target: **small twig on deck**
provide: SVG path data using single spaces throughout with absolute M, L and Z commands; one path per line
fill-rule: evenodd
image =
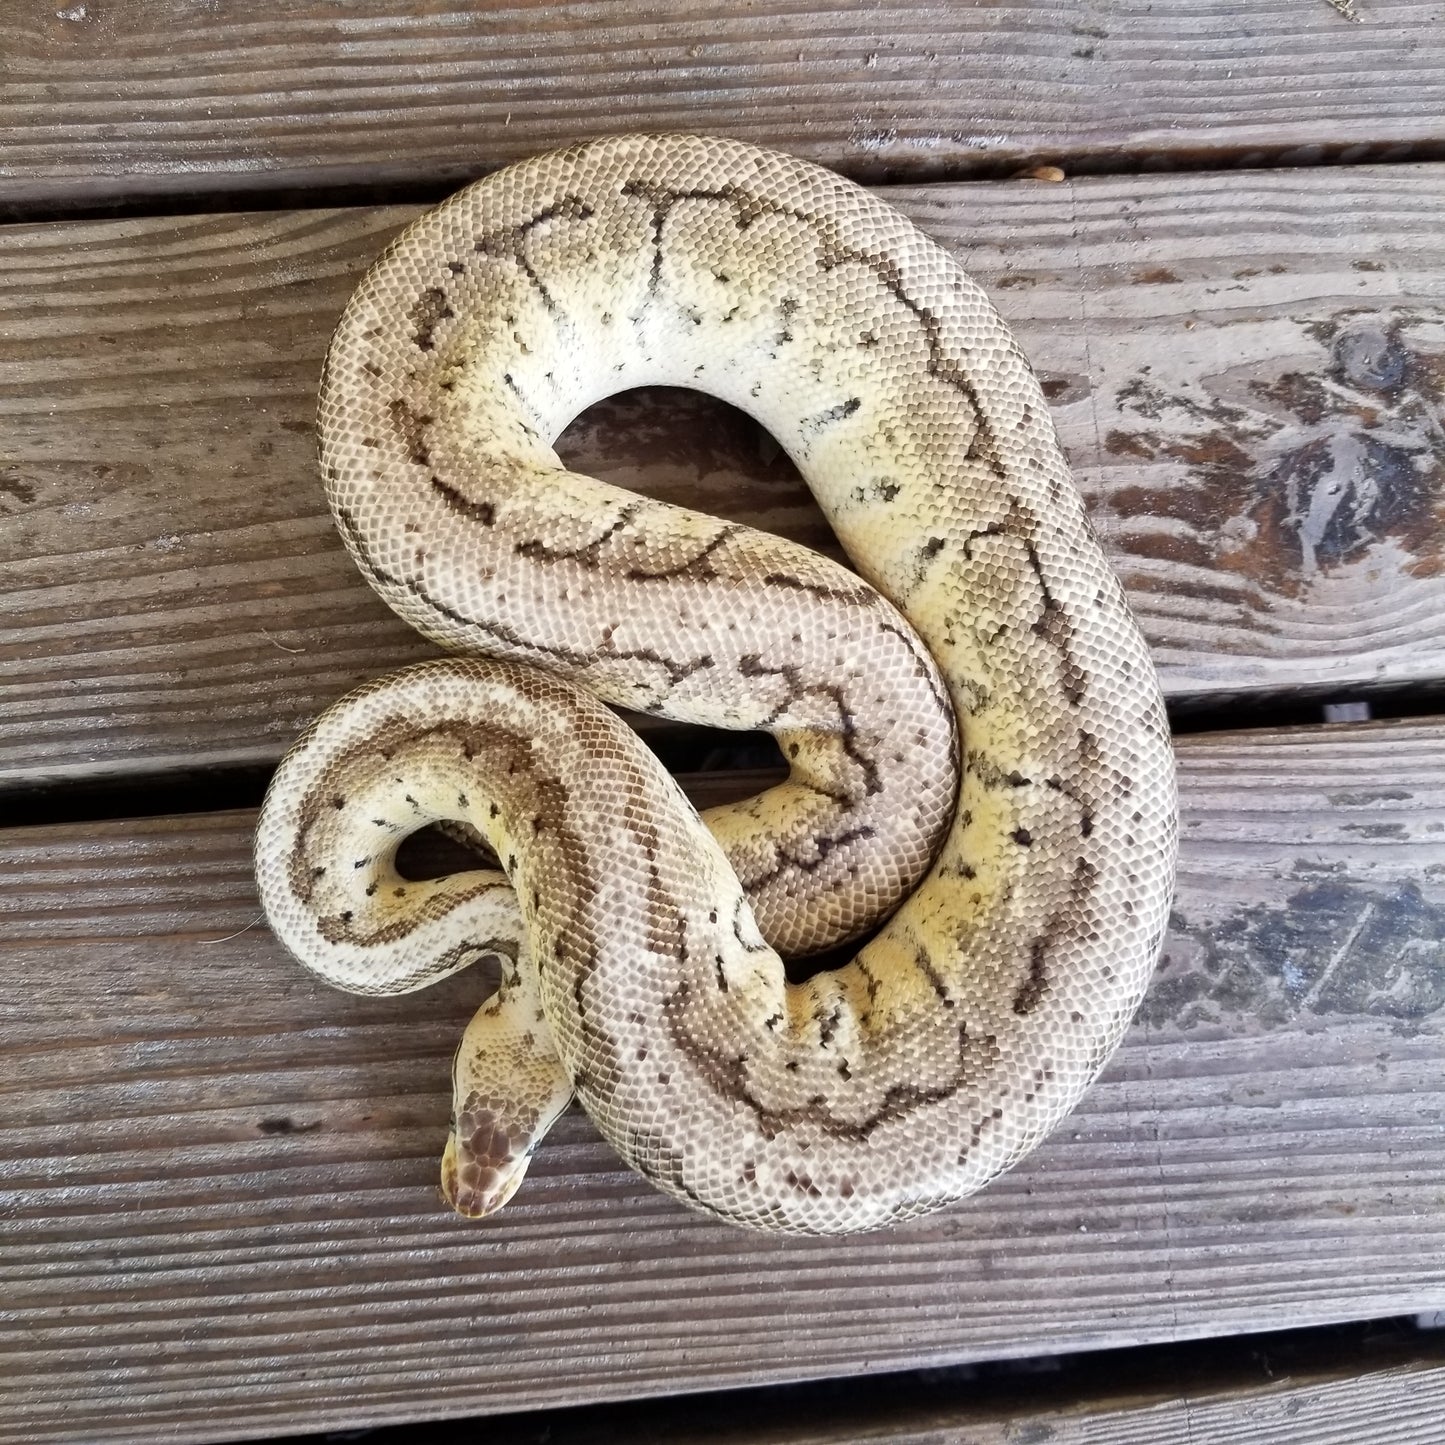
M 200 941 L 204 944 L 215 944 L 229 941 L 238 937 L 264 920 L 265 916 L 264 912 L 259 914 L 239 930 L 220 938 Z
M 1354 0 L 1326 0 L 1326 2 L 1347 20 L 1356 23 L 1360 23 L 1360 18 L 1354 8 Z

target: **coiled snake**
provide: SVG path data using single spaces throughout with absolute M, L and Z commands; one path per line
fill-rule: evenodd
M 1074 490 L 1036 379 L 994 309 L 947 254 L 874 196 L 815 165 L 727 140 L 627 135 L 536 158 L 483 179 L 421 218 L 372 267 L 346 309 L 328 354 L 318 413 L 324 483 L 347 547 L 371 584 L 404 619 L 469 659 L 423 664 L 363 687 L 328 710 L 282 762 L 259 820 L 256 868 L 273 930 L 301 961 L 341 988 L 376 994 L 421 987 L 487 954 L 503 958 L 502 986 L 469 1026 L 455 1065 L 455 1122 L 443 1164 L 443 1191 L 462 1213 L 488 1213 L 510 1198 L 538 1141 L 574 1093 L 618 1153 L 665 1191 L 739 1224 L 820 1234 L 874 1228 L 957 1200 L 1015 1162 L 1071 1108 L 1120 1039 L 1159 954 L 1172 883 L 1177 815 L 1168 727 L 1149 656 Z M 794 458 L 862 577 L 774 536 L 639 497 L 564 470 L 551 445 L 574 414 L 607 394 L 647 384 L 689 385 L 754 415 Z M 773 731 L 790 766 L 789 780 L 747 803 L 698 814 L 607 702 L 701 724 Z M 398 841 L 432 820 L 456 820 L 485 839 L 504 869 L 408 883 L 393 866 Z M 850 964 L 791 985 L 779 960 L 858 936 L 896 909 Z

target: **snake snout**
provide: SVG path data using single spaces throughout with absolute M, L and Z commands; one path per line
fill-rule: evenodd
M 514 1146 L 511 1129 L 491 1108 L 479 1107 L 462 1110 L 448 1138 L 441 1167 L 441 1189 L 445 1199 L 457 1213 L 469 1218 L 482 1218 L 502 1208 L 512 1197 L 522 1181 L 530 1159 L 529 1138 L 521 1138 Z

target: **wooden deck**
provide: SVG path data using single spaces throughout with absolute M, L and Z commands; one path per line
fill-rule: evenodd
M 783 3 L 441 7 L 410 1 L 232 7 L 51 2 L 0 7 L 0 422 L 0 1440 L 227 1440 L 504 1411 L 499 1444 L 659 1439 L 687 1445 L 1018 1442 L 1445 1441 L 1445 1334 L 1392 1326 L 1381 1349 L 1345 1358 L 1294 1345 L 1270 1379 L 1239 1348 L 1100 1377 L 1064 1368 L 1051 1391 L 993 1390 L 954 1366 L 1413 1315 L 1445 1306 L 1445 214 L 1445 29 L 1435 0 L 1358 0 L 1354 26 L 1320 0 L 1103 0 L 818 8 Z M 411 998 L 369 1001 L 326 990 L 285 958 L 258 918 L 248 840 L 265 775 L 306 720 L 358 681 L 433 653 L 374 598 L 340 548 L 315 475 L 312 409 L 328 332 L 362 270 L 423 201 L 534 149 L 626 127 L 706 129 L 794 149 L 875 185 L 964 260 L 1002 308 L 1040 372 L 1078 478 L 1154 650 L 1178 729 L 1184 832 L 1179 893 L 1164 963 L 1124 1048 L 1075 1116 L 1020 1168 L 957 1208 L 876 1238 L 807 1242 L 751 1237 L 683 1211 L 624 1169 L 580 1112 L 565 1118 L 497 1223 L 468 1227 L 435 1197 L 451 1053 L 483 983 L 463 977 Z M 577 421 L 560 449 L 580 469 L 832 548 L 823 520 L 777 446 L 739 415 L 685 392 L 618 397 Z M 715 734 L 639 723 L 699 800 L 758 783 Z M 1323 704 L 1368 699 L 1381 721 L 1324 726 Z M 851 1380 L 840 1403 L 802 1393 L 804 1380 Z M 1063 183 L 1003 179 L 1041 161 L 1062 167 Z M 887 1372 L 944 1369 L 906 1398 Z M 692 1412 L 688 1395 L 771 1386 Z

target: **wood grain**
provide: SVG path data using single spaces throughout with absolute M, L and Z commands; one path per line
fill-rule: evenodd
M 1041 159 L 1081 168 L 1385 159 L 1445 144 L 1445 42 L 1437 0 L 1359 0 L 1360 25 L 1350 26 L 1322 0 L 1200 0 L 1186 9 L 1139 0 L 1038 0 L 943 6 L 912 0 L 834 7 L 787 0 L 686 0 L 660 8 L 608 0 L 518 0 L 503 6 L 437 6 L 426 0 L 262 1 L 237 9 L 194 0 L 125 5 L 108 0 L 11 0 L 0 16 L 0 203 L 58 206 L 291 187 L 449 184 L 534 151 L 614 131 L 648 129 L 712 132 L 778 145 L 874 180 L 1003 175 Z
M 449 1059 L 479 986 L 464 977 L 404 1000 L 355 999 L 327 990 L 286 959 L 256 920 L 247 814 L 9 830 L 0 845 L 0 1438 L 206 1439 L 575 1402 L 1378 1316 L 1438 1307 L 1445 1290 L 1445 723 L 1203 736 L 1181 743 L 1185 851 L 1168 959 L 1126 1044 L 1078 1113 L 1021 1167 L 972 1200 L 887 1235 L 835 1241 L 780 1240 L 732 1230 L 685 1211 L 624 1170 L 575 1111 L 538 1154 L 524 1190 L 495 1224 L 471 1227 L 445 1214 L 435 1193 Z
M 1445 263 L 1437 239 L 1445 166 L 929 187 L 887 193 L 981 276 L 1035 360 L 1094 515 L 1132 596 L 1173 699 L 1215 701 L 1241 693 L 1353 691 L 1445 677 Z M 312 420 L 321 357 L 334 320 L 363 269 L 413 211 L 393 208 L 10 227 L 0 233 L 0 691 L 9 726 L 0 737 L 0 779 L 11 785 L 274 760 L 316 711 L 361 679 L 431 652 L 374 598 L 341 549 L 316 477 Z M 689 393 L 615 398 L 573 424 L 559 446 L 571 466 L 827 547 L 832 538 L 787 460 L 746 418 Z
M 1445 1369 L 1427 1337 L 1371 1344 L 1348 1359 L 1295 1359 L 1276 1337 L 1253 1337 L 1238 1344 L 1254 1358 L 1201 1371 L 1199 1345 L 1168 1351 L 1101 1352 L 1077 1361 L 1057 1358 L 1027 1362 L 1015 1374 L 956 1369 L 818 1386 L 730 1393 L 701 1402 L 686 1399 L 507 1417 L 486 1422 L 487 1445 L 1223 1445 L 1441 1445 L 1445 1437 Z M 402 1435 L 378 1431 L 374 1445 L 393 1445 Z
M 1187 1445 L 1228 1441 L 1230 1445 L 1360 1445 L 1438 1445 L 1445 1440 L 1445 1369 L 1420 1366 L 1346 1375 L 1324 1380 L 1283 1380 L 1254 1390 L 1176 1397 L 1156 1402 L 1117 1402 L 1080 1409 L 1036 1410 L 990 1416 L 963 1408 L 879 1422 L 871 1429 L 840 1425 L 832 1429 L 803 1428 L 790 1434 L 764 1430 L 734 1435 L 682 1434 L 666 1437 L 680 1445 L 828 1445 L 1018 1445 L 1022 1442 L 1045 1442 L 1049 1445 Z M 584 1437 L 553 1433 L 554 1445 L 594 1445 Z M 595 1445 L 605 1445 L 606 1435 L 597 1435 Z

